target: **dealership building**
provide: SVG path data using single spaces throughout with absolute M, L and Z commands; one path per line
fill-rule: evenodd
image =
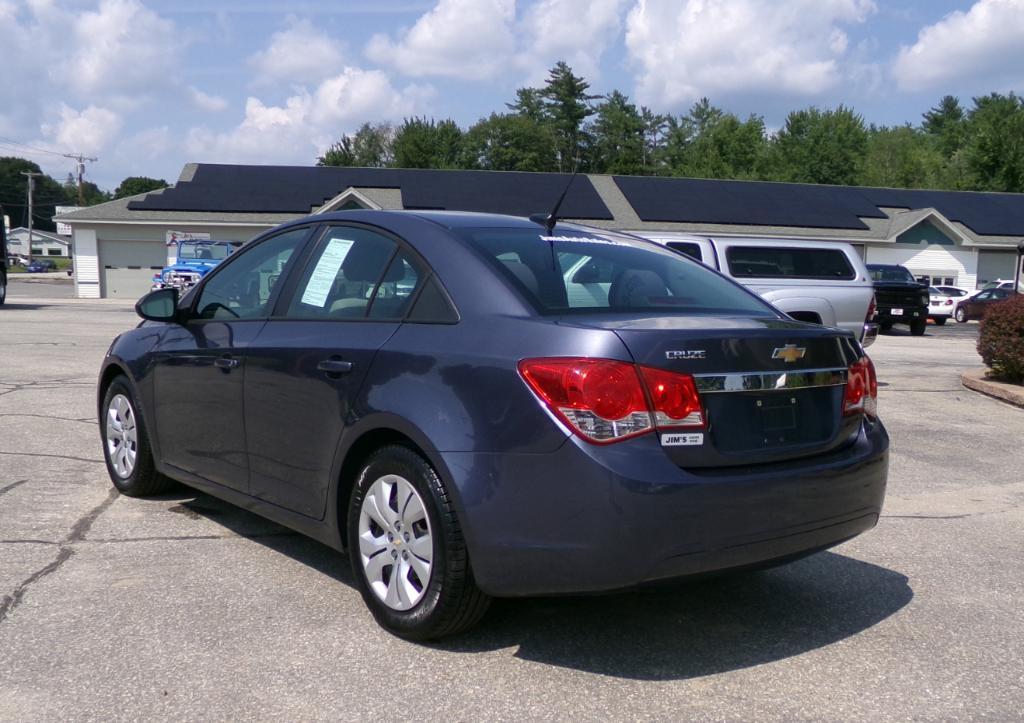
M 972 288 L 995 278 L 1013 278 L 1018 244 L 1024 241 L 1024 194 L 888 189 L 765 182 L 580 174 L 573 179 L 559 215 L 570 221 L 664 237 L 677 234 L 768 239 L 811 239 L 852 243 L 870 263 L 900 263 L 924 281 Z M 81 298 L 138 297 L 149 289 L 152 278 L 168 261 L 168 244 L 182 236 L 244 242 L 281 223 L 311 214 L 350 209 L 458 210 L 525 215 L 549 212 L 571 179 L 569 175 L 514 172 L 187 164 L 175 186 L 66 213 L 55 218 L 73 228 L 76 295 Z

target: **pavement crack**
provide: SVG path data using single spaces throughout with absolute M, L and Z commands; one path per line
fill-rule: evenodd
M 62 455 L 43 453 L 13 452 L 0 450 L 0 455 L 33 457 L 62 459 L 66 460 L 102 464 L 104 460 L 98 459 L 86 458 L 68 455 Z
M 974 516 L 973 514 L 959 514 L 957 515 L 880 515 L 884 519 L 914 519 L 937 520 L 960 519 L 965 519 Z
M 0 545 L 5 544 L 27 544 L 50 545 L 58 545 L 62 544 L 58 541 L 35 539 L 28 538 L 30 539 L 0 539 Z
M 77 520 L 65 538 L 57 544 L 59 548 L 54 560 L 42 568 L 33 573 L 16 586 L 13 592 L 0 598 L 0 623 L 4 622 L 13 610 L 19 606 L 30 587 L 40 580 L 58 571 L 75 553 L 74 545 L 82 541 L 87 533 L 98 517 L 105 512 L 119 495 L 116 489 L 111 489 L 105 500 Z
M 51 415 L 28 413 L 7 413 L 0 414 L 0 418 L 9 417 L 20 417 L 35 418 L 53 420 L 57 420 L 94 425 L 98 423 L 95 419 L 85 418 L 75 418 Z
M 291 537 L 302 537 L 299 533 L 288 531 L 256 533 L 249 534 L 245 533 L 227 534 L 155 536 L 150 536 L 119 538 L 91 538 L 82 541 L 89 544 L 109 544 L 143 542 L 160 541 L 186 541 L 209 540 L 252 539 L 252 540 Z
M 19 486 L 28 482 L 28 479 L 21 479 L 23 480 L 18 480 L 3 487 L 0 487 L 0 496 L 7 492 Z

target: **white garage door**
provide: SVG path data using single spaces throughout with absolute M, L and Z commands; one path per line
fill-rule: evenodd
M 114 241 L 100 239 L 99 244 L 99 262 L 101 281 L 101 295 L 106 298 L 138 298 L 148 292 L 152 284 L 152 277 L 162 269 L 166 261 L 166 247 L 158 241 Z

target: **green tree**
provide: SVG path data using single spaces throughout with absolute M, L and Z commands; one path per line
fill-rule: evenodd
M 1012 93 L 1005 95 L 994 93 L 973 99 L 974 105 L 969 114 L 967 139 L 964 148 L 967 166 L 972 174 L 974 187 L 978 190 L 1024 192 L 1024 106 L 1021 98 Z
M 139 194 L 167 187 L 169 185 L 166 180 L 140 176 L 131 176 L 124 179 L 118 186 L 113 193 L 113 198 L 116 199 Z
M 644 118 L 633 103 L 629 103 L 628 97 L 616 90 L 597 106 L 592 131 L 594 146 L 591 170 L 600 173 L 623 174 L 642 174 L 645 169 L 645 148 L 647 127 Z
M 727 179 L 732 178 L 758 178 L 767 150 L 767 138 L 763 119 L 753 115 L 745 121 L 710 104 L 708 98 L 701 98 L 686 115 L 678 119 L 670 119 L 666 141 L 666 159 L 670 173 L 690 177 Z
M 507 114 L 492 113 L 488 118 L 480 120 L 467 131 L 463 139 L 460 165 L 464 168 L 490 170 L 548 172 L 557 170 L 553 139 L 549 128 L 523 115 L 513 113 Z
M 965 114 L 957 98 L 953 96 L 947 95 L 942 98 L 938 105 L 933 107 L 923 114 L 922 128 L 924 132 L 936 139 L 939 149 L 946 158 L 952 158 L 955 153 L 962 148 L 966 135 L 966 121 Z
M 942 186 L 945 173 L 946 160 L 939 148 L 938 139 L 909 125 L 870 129 L 860 183 L 869 186 L 904 188 L 934 188 Z
M 27 195 L 27 179 L 21 172 L 41 173 L 41 169 L 36 163 L 17 157 L 0 157 L 0 203 L 13 226 L 27 226 L 28 220 Z M 54 206 L 59 205 L 68 205 L 71 201 L 60 183 L 47 175 L 35 176 L 35 189 L 33 195 L 33 227 L 44 231 L 55 231 L 55 226 L 51 219 L 55 214 Z
M 516 101 L 505 106 L 515 114 L 525 116 L 539 123 L 544 123 L 549 121 L 544 92 L 541 88 L 519 88 L 516 92 Z
M 834 110 L 821 110 L 815 107 L 791 112 L 771 145 L 771 168 L 768 175 L 779 180 L 808 183 L 854 185 L 860 177 L 862 161 L 867 148 L 868 133 L 861 116 L 841 105 Z
M 583 78 L 574 75 L 570 66 L 563 61 L 559 61 L 549 72 L 549 77 L 542 92 L 548 117 L 556 139 L 556 154 L 559 172 L 571 170 L 576 166 L 576 159 L 583 161 L 583 151 L 591 144 L 584 123 L 595 111 L 588 102 L 601 97 L 588 94 L 589 84 Z
M 394 165 L 401 168 L 454 168 L 458 165 L 462 140 L 462 131 L 455 122 L 449 119 L 436 123 L 433 119 L 413 118 L 406 119 L 396 132 L 393 143 Z
M 395 132 L 392 124 L 384 122 L 379 124 L 363 123 L 355 134 L 344 136 L 327 150 L 324 155 L 318 157 L 316 163 L 319 166 L 387 167 L 393 165 L 393 143 Z

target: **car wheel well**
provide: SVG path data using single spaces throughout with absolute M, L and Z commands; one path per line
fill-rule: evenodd
M 407 447 L 421 456 L 427 457 L 418 445 L 411 439 L 397 430 L 386 428 L 379 428 L 366 432 L 353 443 L 346 453 L 340 473 L 337 497 L 337 521 L 340 538 L 344 545 L 347 538 L 347 513 L 350 496 L 360 470 L 369 458 L 376 450 L 389 445 L 399 445 Z
M 111 364 L 102 374 L 99 385 L 98 396 L 101 404 L 108 388 L 115 378 L 122 376 L 128 376 L 128 373 L 122 368 L 116 364 Z
M 811 323 L 821 325 L 822 321 L 820 314 L 809 311 L 790 311 L 792 312 L 787 312 L 790 317 L 798 321 Z

